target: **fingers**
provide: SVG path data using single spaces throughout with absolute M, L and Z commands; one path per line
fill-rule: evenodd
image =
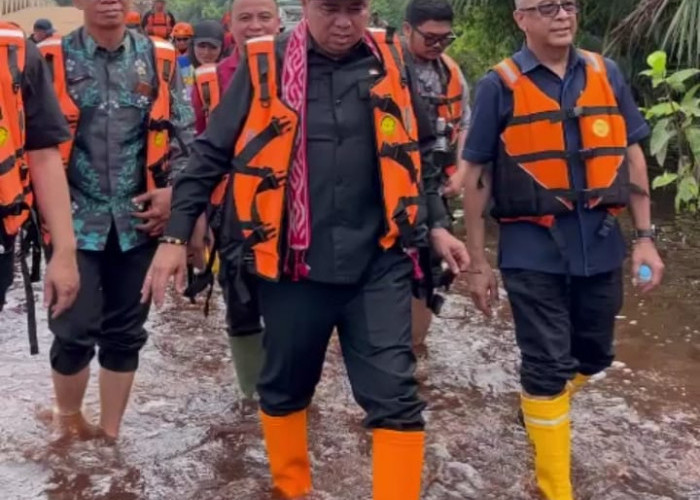
M 471 295 L 477 309 L 481 311 L 484 315 L 491 319 L 492 315 L 492 311 L 489 299 L 485 289 L 481 291 L 475 292 L 474 291 Z
M 74 300 L 74 295 L 70 289 L 63 288 L 65 289 L 59 289 L 55 305 L 51 309 L 51 314 L 53 319 L 55 319 L 68 309 Z
M 50 309 L 54 302 L 55 294 L 55 290 L 53 280 L 47 272 L 45 280 L 44 287 L 44 308 Z
M 467 272 L 471 263 L 471 260 L 469 254 L 464 245 L 460 244 L 458 251 L 458 259 L 461 272 Z
M 144 282 L 141 291 L 141 304 L 147 304 L 151 299 L 152 274 L 152 270 L 150 268 L 144 280 Z
M 150 209 L 149 210 L 141 212 L 132 212 L 132 216 L 136 218 L 144 220 L 155 219 L 159 217 L 160 216 L 160 212 L 158 210 Z
M 187 275 L 186 271 L 186 267 L 178 264 L 175 274 L 175 284 L 176 292 L 180 295 L 184 294 L 186 287 Z
M 137 225 L 135 227 L 136 229 L 142 232 L 149 233 L 149 234 L 155 230 L 159 224 L 158 220 L 152 219 L 147 222 L 148 223 Z
M 449 247 L 446 252 L 443 252 L 443 257 L 448 265 L 452 273 L 456 275 L 460 274 L 460 267 L 457 262 Z
M 132 199 L 132 202 L 135 204 L 147 203 L 151 200 L 153 196 L 153 192 L 147 192 L 145 193 L 140 195 Z
M 641 289 L 642 293 L 648 293 L 660 286 L 662 282 L 665 268 L 664 264 L 660 260 L 658 260 L 650 264 L 649 265 L 652 271 L 652 277 L 651 281 L 643 285 Z
M 498 281 L 495 275 L 495 274 L 492 273 L 490 281 L 489 286 L 490 295 L 492 302 L 498 302 L 500 301 L 498 285 Z

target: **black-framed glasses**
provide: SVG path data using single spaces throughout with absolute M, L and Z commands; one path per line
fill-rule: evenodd
M 517 9 L 524 12 L 532 12 L 537 11 L 542 17 L 553 18 L 559 14 L 560 10 L 564 10 L 567 14 L 575 14 L 579 12 L 579 7 L 577 1 L 564 1 L 560 2 L 544 2 L 532 7 Z
M 443 35 L 438 35 L 425 33 L 421 31 L 421 30 L 414 26 L 413 28 L 416 32 L 420 34 L 423 39 L 424 43 L 426 47 L 432 47 L 438 45 L 442 47 L 446 47 L 450 45 L 455 41 L 457 37 L 453 32 Z
M 188 38 L 174 38 L 175 42 L 188 42 L 192 39 Z

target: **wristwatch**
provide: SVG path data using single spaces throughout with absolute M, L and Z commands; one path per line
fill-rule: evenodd
M 652 225 L 650 229 L 635 229 L 633 236 L 633 240 L 645 239 L 649 239 L 655 242 L 657 233 L 654 225 Z

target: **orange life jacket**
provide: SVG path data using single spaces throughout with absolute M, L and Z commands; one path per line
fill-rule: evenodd
M 459 137 L 461 132 L 460 128 L 463 112 L 463 96 L 464 90 L 462 82 L 461 70 L 458 65 L 451 57 L 446 54 L 442 54 L 441 60 L 448 73 L 446 83 L 446 88 L 444 94 L 440 96 L 432 96 L 427 98 L 428 102 L 435 106 L 437 113 L 437 117 L 444 118 L 448 128 L 449 134 L 448 136 L 450 148 L 450 161 L 442 168 L 449 177 L 454 174 L 456 170 L 456 163 L 458 152 L 458 147 Z
M 28 168 L 25 159 L 24 147 L 25 139 L 25 119 L 21 85 L 25 66 L 26 46 L 24 33 L 16 25 L 0 21 L 0 215 L 2 222 L 0 229 L 0 245 L 6 248 L 0 249 L 0 253 L 7 251 L 18 232 L 28 219 L 33 200 Z
M 153 36 L 154 54 L 159 82 L 157 93 L 149 112 L 148 125 L 146 169 L 147 191 L 167 187 L 168 171 L 168 157 L 171 129 L 171 105 L 170 84 L 175 74 L 176 58 L 175 48 L 168 42 Z M 59 146 L 65 167 L 69 164 L 75 135 L 80 117 L 80 111 L 69 93 L 66 78 L 62 38 L 56 37 L 45 40 L 37 46 L 47 61 L 52 72 L 55 91 L 58 97 L 61 109 L 69 124 L 72 138 Z
M 299 119 L 295 112 L 280 98 L 274 37 L 270 36 L 252 40 L 247 43 L 247 57 L 253 89 L 253 99 L 247 119 L 235 146 L 232 179 L 232 198 L 237 222 L 242 232 L 244 248 L 252 249 L 255 271 L 259 276 L 273 280 L 280 279 L 280 247 L 285 206 L 285 183 L 290 166 Z M 385 72 L 370 89 L 375 134 L 387 229 L 379 241 L 382 248 L 389 249 L 398 242 L 409 247 L 418 212 L 421 172 L 421 160 L 417 142 L 417 125 L 407 81 L 402 49 L 393 32 L 373 28 L 369 32 L 380 52 Z
M 149 35 L 165 39 L 169 39 L 173 26 L 171 17 L 167 11 L 157 12 L 153 11 L 149 13 L 146 25 L 146 30 Z
M 603 56 L 580 50 L 586 61 L 586 84 L 573 109 L 562 109 L 559 103 L 545 94 L 527 75 L 523 75 L 513 59 L 505 59 L 494 68 L 504 83 L 513 92 L 513 114 L 501 136 L 500 152 L 493 174 L 494 215 L 503 222 L 526 220 L 552 228 L 555 216 L 571 212 L 580 200 L 589 209 L 599 208 L 607 210 L 614 215 L 628 203 L 630 186 L 626 154 L 628 144 L 625 120 L 620 112 L 614 91 L 609 82 Z M 564 124 L 565 120 L 577 120 L 581 134 L 582 150 L 576 153 L 585 165 L 587 187 L 582 191 L 576 191 L 570 182 L 569 161 L 572 155 L 566 146 Z

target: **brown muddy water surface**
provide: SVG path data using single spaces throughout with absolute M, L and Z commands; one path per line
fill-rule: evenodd
M 268 473 L 255 409 L 240 403 L 229 358 L 221 306 L 206 320 L 197 309 L 181 301 L 152 316 L 150 323 L 151 338 L 145 350 L 118 446 L 89 442 L 51 445 L 51 431 L 36 415 L 51 406 L 51 389 L 47 356 L 50 338 L 45 321 L 41 323 L 41 355 L 29 357 L 19 288 L 15 288 L 0 324 L 0 500 L 48 499 L 53 500 L 212 500 L 219 499 L 254 500 L 270 498 Z M 575 397 L 573 417 L 574 439 L 573 477 L 578 500 L 700 500 L 700 306 L 696 298 L 700 288 L 700 235 L 679 229 L 693 223 L 665 223 L 660 243 L 669 268 L 665 287 L 650 297 L 639 297 L 629 284 L 625 308 L 618 320 L 617 363 Z M 497 320 L 485 321 L 463 295 L 464 285 L 457 283 L 441 319 L 436 320 L 418 368 L 424 397 L 429 401 L 424 500 L 534 500 L 530 452 L 524 431 L 517 425 L 518 360 L 507 302 L 502 300 Z M 310 438 L 315 490 L 313 500 L 362 500 L 371 498 L 370 439 L 359 423 L 363 414 L 353 402 L 337 343 L 333 342 L 311 412 Z M 85 406 L 93 418 L 99 409 L 94 379 Z

